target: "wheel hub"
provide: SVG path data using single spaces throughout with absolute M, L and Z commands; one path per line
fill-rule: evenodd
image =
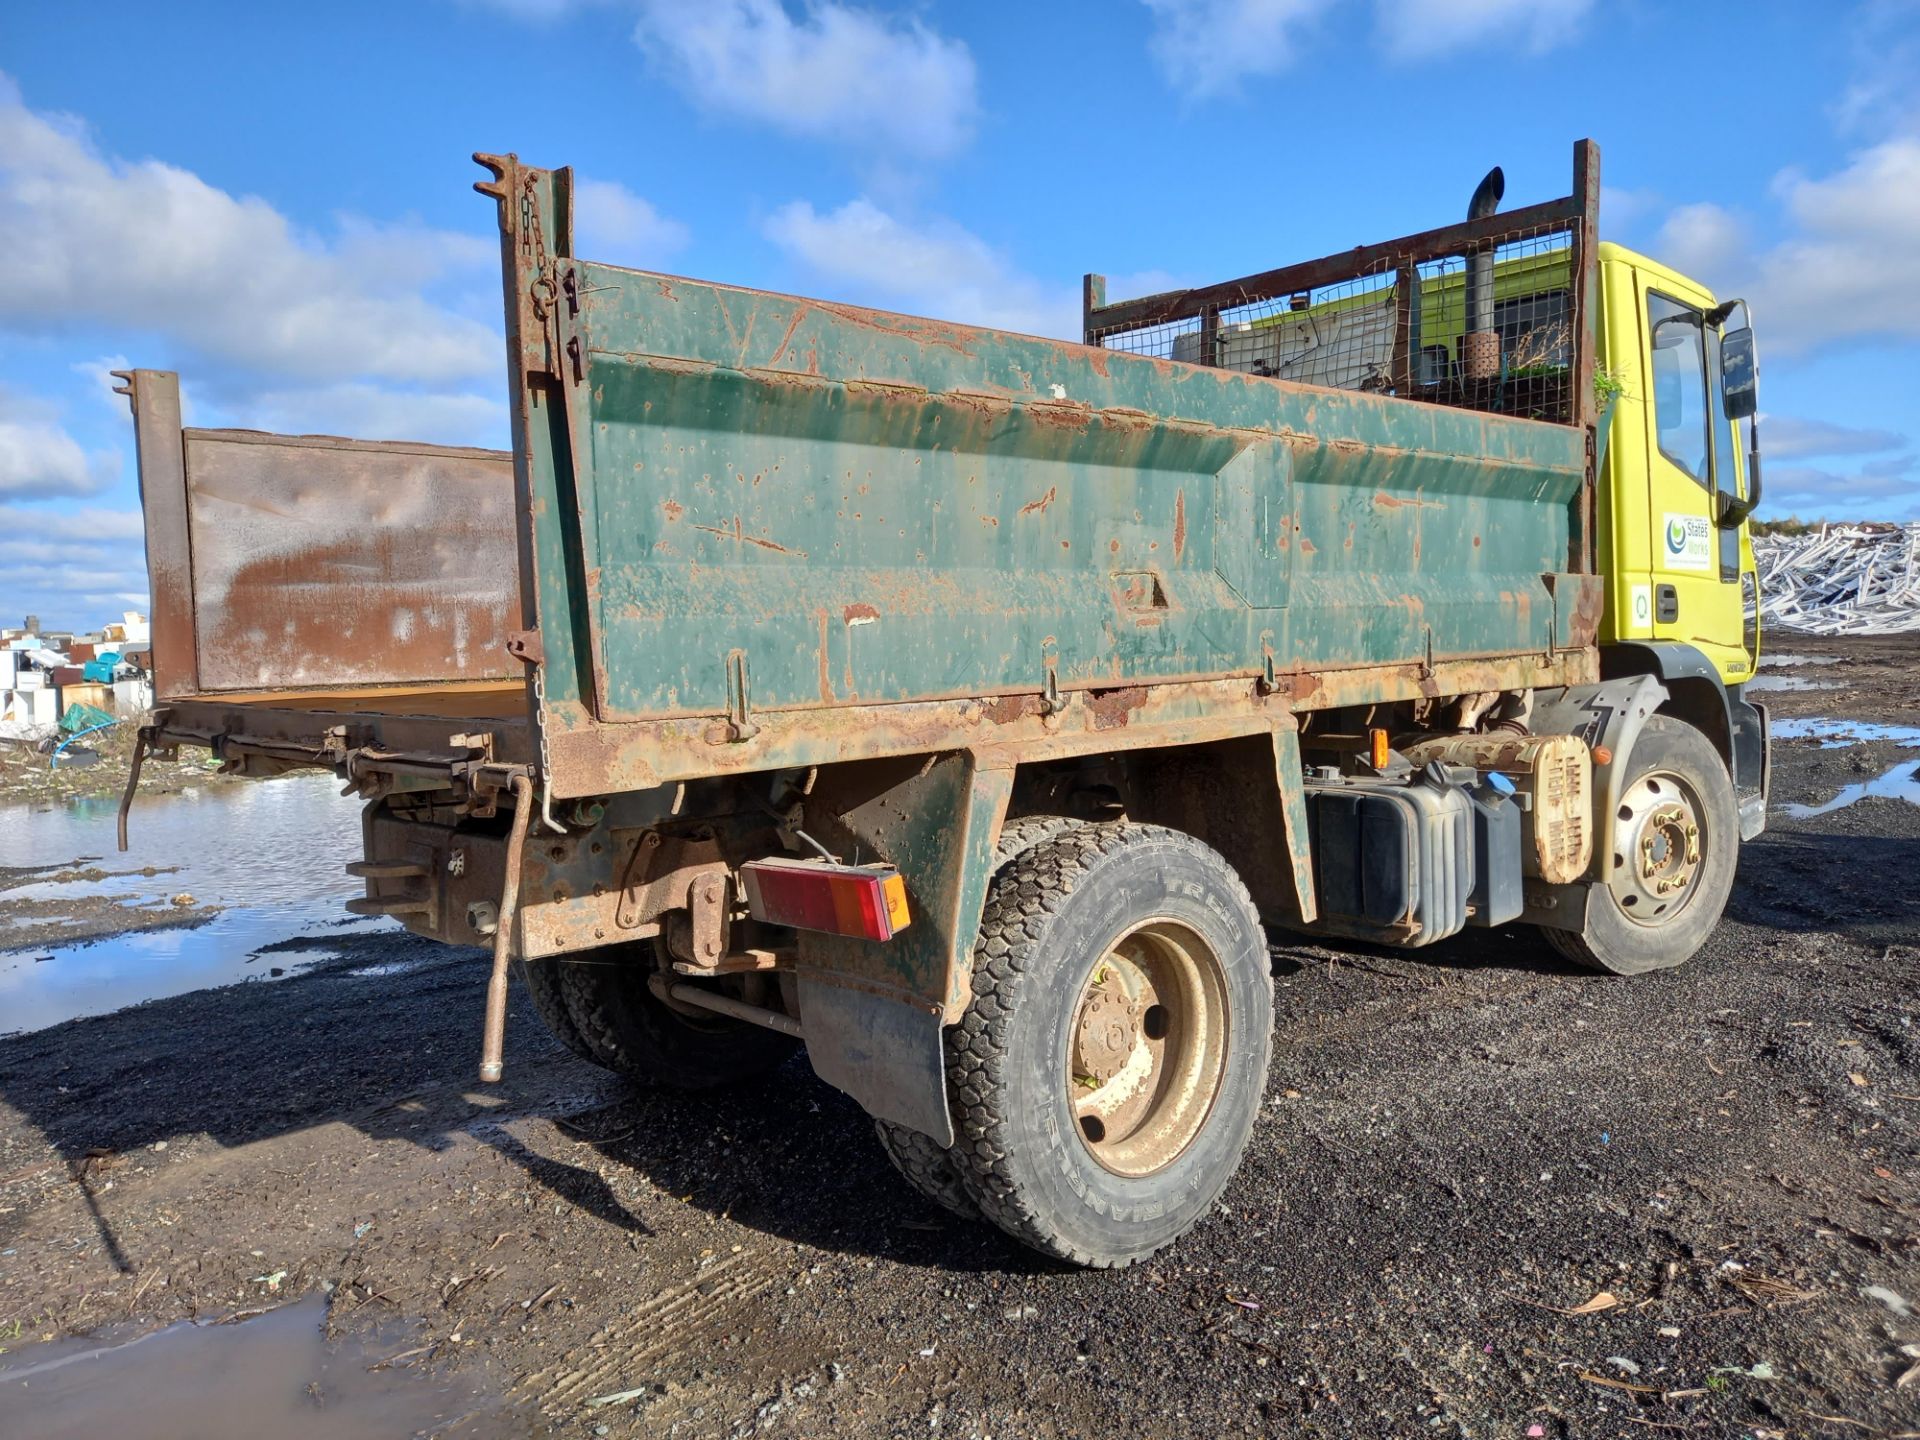
M 1171 1162 L 1202 1128 L 1224 1072 L 1227 1013 L 1224 969 L 1197 933 L 1169 922 L 1150 922 L 1125 933 L 1090 970 L 1075 1010 L 1069 1040 L 1067 1087 L 1070 1108 L 1082 1139 L 1099 1163 L 1120 1175 L 1143 1176 Z
M 1628 790 L 1617 813 L 1615 866 L 1610 888 L 1623 913 L 1631 920 L 1648 925 L 1667 923 L 1697 892 L 1704 852 L 1700 802 L 1680 777 L 1655 771 L 1639 778 Z
M 1075 1033 L 1073 1070 L 1087 1089 L 1105 1086 L 1120 1074 L 1141 1039 L 1141 1017 L 1150 1004 L 1151 983 L 1136 965 L 1116 958 L 1105 962 L 1097 971 L 1084 999 Z

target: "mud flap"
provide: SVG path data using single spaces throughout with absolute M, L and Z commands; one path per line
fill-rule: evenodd
M 1742 842 L 1751 841 L 1765 831 L 1770 785 L 1770 719 L 1766 705 L 1746 701 L 1743 697 L 1731 701 L 1733 768 Z
M 835 853 L 893 863 L 904 878 L 912 921 L 888 942 L 801 931 L 798 940 L 799 1005 L 810 1061 L 820 1078 L 849 1094 L 874 1116 L 904 1125 L 950 1146 L 953 1132 L 947 1109 L 942 1025 L 961 1014 L 971 996 L 971 956 L 994 867 L 994 844 L 1011 795 L 1013 770 L 985 766 L 969 751 L 850 764 L 823 769 L 806 803 L 807 829 Z
M 913 1006 L 894 998 L 840 985 L 817 975 L 802 974 L 799 979 L 799 1010 L 810 1062 L 819 1078 L 856 1099 L 874 1117 L 900 1124 L 926 1135 L 944 1147 L 953 1144 L 954 1134 L 947 1102 L 941 1015 L 935 1010 Z

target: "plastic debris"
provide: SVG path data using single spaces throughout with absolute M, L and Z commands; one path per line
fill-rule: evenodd
M 1913 1313 L 1911 1305 L 1904 1297 L 1887 1287 L 1879 1285 L 1869 1285 L 1862 1288 L 1860 1293 L 1866 1297 L 1877 1301 L 1898 1316 L 1904 1318 L 1908 1317 Z
M 647 1396 L 650 1387 L 642 1386 L 589 1398 L 584 1402 L 586 1407 L 590 1409 L 629 1402 Z
M 1898 526 L 1887 524 L 1825 525 L 1802 536 L 1762 535 L 1753 539 L 1762 614 L 1767 623 L 1814 634 L 1876 635 L 1920 632 L 1920 521 Z

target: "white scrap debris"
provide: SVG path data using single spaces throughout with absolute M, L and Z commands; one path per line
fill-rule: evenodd
M 1799 536 L 1765 535 L 1753 539 L 1763 617 L 1770 624 L 1814 634 L 1877 635 L 1920 632 L 1920 521 L 1903 525 L 1822 525 L 1818 531 Z

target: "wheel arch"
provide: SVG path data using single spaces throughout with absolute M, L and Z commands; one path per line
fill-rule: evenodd
M 858 1101 L 870 1114 L 950 1144 L 952 1132 L 942 1087 L 941 1030 L 960 1017 L 972 995 L 973 946 L 983 917 L 1001 829 L 1023 813 L 1048 813 L 1032 782 L 1054 761 L 1108 757 L 1126 778 L 1129 818 L 1183 832 L 1215 849 L 1247 886 L 1262 917 L 1309 923 L 1316 915 L 1297 728 L 1287 715 L 1245 733 L 1179 745 L 1123 748 L 1038 759 L 989 747 L 822 767 L 805 802 L 807 831 L 837 853 L 858 853 L 897 865 L 906 883 L 914 921 L 889 942 L 807 933 L 799 937 L 797 998 L 810 1061 L 818 1076 Z
M 1713 745 L 1731 774 L 1734 766 L 1732 699 L 1712 661 L 1696 647 L 1678 642 L 1623 642 L 1603 647 L 1601 654 L 1601 674 L 1606 680 L 1642 674 L 1659 679 L 1668 694 L 1656 712 L 1678 718 L 1702 733 Z

